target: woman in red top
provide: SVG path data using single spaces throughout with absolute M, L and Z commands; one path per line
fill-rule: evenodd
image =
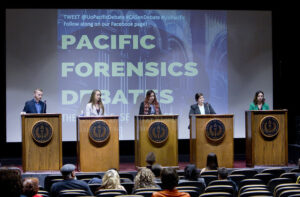
M 152 197 L 190 197 L 190 194 L 183 192 L 179 192 L 176 188 L 177 184 L 178 186 L 178 181 L 179 179 L 176 170 L 172 168 L 164 168 L 162 171 L 161 175 L 161 179 L 162 185 L 161 184 L 162 189 L 164 189 L 163 191 L 155 192 L 152 195 Z
M 28 197 L 42 197 L 42 195 L 37 194 L 39 189 L 39 180 L 36 178 L 26 178 L 23 182 L 23 194 L 27 196 Z

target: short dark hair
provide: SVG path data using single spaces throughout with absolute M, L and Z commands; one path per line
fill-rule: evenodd
M 178 175 L 175 169 L 173 168 L 164 168 L 161 173 L 161 178 L 162 186 L 161 184 L 162 189 L 173 190 L 178 184 Z
M 156 159 L 155 154 L 153 152 L 149 152 L 146 157 L 146 162 L 151 165 L 153 165 L 155 163 Z
M 193 164 L 189 164 L 185 167 L 184 171 L 184 175 L 185 179 L 189 180 L 196 181 L 198 180 L 199 172 L 199 171 L 195 165 Z
M 196 92 L 195 97 L 196 103 L 200 97 L 203 96 L 203 93 L 197 93 Z
M 218 175 L 220 179 L 226 179 L 228 176 L 228 170 L 226 168 L 222 167 L 223 168 L 219 168 L 218 171 Z
M 154 164 L 156 165 L 153 165 L 151 169 L 153 173 L 155 176 L 156 177 L 160 177 L 161 176 L 162 166 L 158 164 Z
M 207 156 L 207 162 L 206 167 L 210 168 L 208 169 L 211 170 L 217 170 L 218 168 L 218 162 L 217 157 L 215 153 L 209 153 Z

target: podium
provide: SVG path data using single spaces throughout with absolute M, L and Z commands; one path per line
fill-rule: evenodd
M 233 168 L 234 156 L 233 124 L 233 114 L 228 114 L 220 115 L 222 114 L 215 115 L 211 114 L 205 115 L 194 115 L 190 115 L 190 162 L 195 164 L 198 168 L 202 168 L 206 167 L 207 155 L 210 153 L 215 153 L 217 156 L 219 166 L 230 168 Z
M 84 172 L 91 172 L 106 171 L 112 168 L 119 169 L 119 116 L 102 116 L 100 117 L 77 117 L 77 147 L 78 169 Z
M 149 152 L 153 152 L 156 157 L 156 163 L 157 163 L 163 166 L 178 166 L 178 115 L 140 115 L 135 117 L 135 166 L 142 167 L 146 166 L 146 157 Z
M 62 165 L 62 138 L 61 129 L 62 127 L 61 114 L 21 114 L 22 126 L 22 164 L 24 172 L 29 171 L 59 170 Z
M 245 111 L 246 131 L 246 166 L 265 165 L 271 165 L 282 166 L 288 164 L 288 133 L 287 116 L 288 110 L 269 110 L 265 111 Z

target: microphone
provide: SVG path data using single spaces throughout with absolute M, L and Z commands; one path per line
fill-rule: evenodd
M 44 100 L 44 106 L 43 113 L 46 113 L 46 100 Z
M 209 103 L 206 103 L 208 110 L 209 115 L 210 114 Z

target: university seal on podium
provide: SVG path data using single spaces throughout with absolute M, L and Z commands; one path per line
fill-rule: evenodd
M 90 126 L 89 131 L 89 136 L 92 141 L 96 143 L 102 143 L 108 140 L 108 139 L 110 135 L 110 131 L 108 125 L 103 121 L 96 121 Z
M 32 129 L 32 137 L 35 142 L 41 145 L 48 143 L 52 139 L 53 133 L 51 125 L 47 122 L 42 120 L 35 123 Z
M 261 134 L 265 137 L 269 138 L 273 138 L 274 137 L 278 134 L 279 130 L 279 123 L 277 119 L 275 117 L 271 116 L 266 116 L 261 120 L 260 127 Z
M 161 144 L 165 142 L 168 138 L 168 129 L 167 125 L 162 122 L 155 122 L 153 123 L 152 123 L 148 131 L 148 137 L 152 143 Z
M 212 141 L 216 142 L 222 140 L 224 138 L 225 134 L 225 127 L 222 121 L 217 119 L 212 119 L 214 120 L 211 120 L 207 123 L 205 133 L 207 138 Z

